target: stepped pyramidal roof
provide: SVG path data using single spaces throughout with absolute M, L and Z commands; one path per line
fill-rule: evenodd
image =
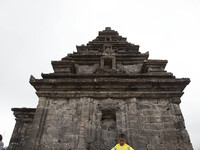
M 167 63 L 167 60 L 152 60 L 148 59 L 150 53 L 139 53 L 139 45 L 135 45 L 131 43 L 127 42 L 126 38 L 120 36 L 118 32 L 113 30 L 109 27 L 106 27 L 105 30 L 99 32 L 99 35 L 93 40 L 86 45 L 77 46 L 77 51 L 72 54 L 69 54 L 60 61 L 52 61 L 52 65 L 55 73 L 46 74 L 42 74 L 43 79 L 36 79 L 31 75 L 30 83 L 36 88 L 38 96 L 57 95 L 56 92 L 59 92 L 59 96 L 66 96 L 66 91 L 71 90 L 68 94 L 72 94 L 72 91 L 87 91 L 88 93 L 92 90 L 104 92 L 119 90 L 122 91 L 135 91 L 130 93 L 136 96 L 148 96 L 150 93 L 154 95 L 176 96 L 180 97 L 183 93 L 183 90 L 190 80 L 186 78 L 178 79 L 174 77 L 172 73 L 165 71 L 165 67 Z M 55 93 L 51 93 L 53 89 Z M 103 82 L 107 85 L 102 85 Z M 67 85 L 64 88 L 63 85 Z M 116 93 L 120 95 L 120 92 Z M 143 91 L 142 94 L 139 92 Z

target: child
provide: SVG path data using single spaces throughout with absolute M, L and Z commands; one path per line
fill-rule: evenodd
M 0 150 L 3 150 L 4 144 L 2 141 L 2 135 L 0 133 Z
M 120 134 L 118 137 L 118 144 L 114 146 L 111 150 L 135 150 L 127 144 L 126 143 L 126 136 L 124 134 Z

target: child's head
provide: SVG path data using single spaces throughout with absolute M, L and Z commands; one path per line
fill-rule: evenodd
M 0 141 L 2 141 L 2 135 L 0 133 Z
M 118 137 L 118 142 L 122 147 L 126 142 L 126 136 L 124 134 L 120 134 Z

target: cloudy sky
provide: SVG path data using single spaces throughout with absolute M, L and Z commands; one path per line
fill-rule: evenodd
M 199 98 L 200 70 L 199 64 L 200 44 L 200 0 L 98 0 L 5 0 L 0 0 L 0 96 L 0 132 L 4 137 L 4 144 L 8 145 L 14 126 L 15 120 L 11 110 L 14 107 L 36 107 L 38 102 L 34 89 L 29 83 L 29 79 L 31 74 L 37 78 L 41 78 L 41 73 L 52 73 L 51 60 L 59 60 L 68 54 L 76 50 L 76 45 L 85 44 L 95 38 L 99 31 L 103 30 L 107 26 L 118 31 L 120 35 L 126 37 L 129 42 L 140 45 L 140 52 L 150 51 L 150 59 L 167 59 L 168 63 L 166 70 L 173 73 L 176 77 L 180 78 L 189 77 L 191 82 L 184 91 L 185 93 L 182 98 L 181 108 L 185 119 L 186 127 L 188 131 L 195 150 L 200 150 L 200 132 L 199 128 L 200 124 L 200 102 Z

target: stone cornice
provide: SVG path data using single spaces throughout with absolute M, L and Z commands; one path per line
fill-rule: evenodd
M 164 71 L 165 68 L 168 61 L 166 60 L 145 60 L 143 64 L 141 72 L 144 73 L 150 72 L 159 71 L 159 72 Z
M 107 91 L 96 92 L 94 91 L 69 91 L 63 92 L 53 91 L 55 92 L 49 91 L 40 91 L 36 93 L 38 97 L 56 98 L 84 98 L 82 97 L 94 98 L 98 99 L 107 98 L 119 99 L 130 98 L 134 97 L 137 98 L 173 98 L 175 97 L 180 98 L 183 94 L 183 92 L 178 92 L 168 91 L 164 92 L 160 91 L 152 92 L 117 92 L 111 91 L 113 92 Z M 174 100 L 174 103 L 180 103 L 180 101 Z
M 63 95 L 63 93 L 67 93 L 74 92 L 80 93 L 79 92 L 83 94 L 82 96 L 88 92 L 90 93 L 89 95 L 96 92 L 101 93 L 102 91 L 106 91 L 111 93 L 115 93 L 115 91 L 119 91 L 116 93 L 124 93 L 124 97 L 126 94 L 126 92 L 129 92 L 128 97 L 131 95 L 135 95 L 137 97 L 144 97 L 152 97 L 161 96 L 163 95 L 171 97 L 175 92 L 174 96 L 178 97 L 182 96 L 183 92 L 182 92 L 187 84 L 191 81 L 187 78 L 178 79 L 172 78 L 137 78 L 132 78 L 126 79 L 128 78 L 110 77 L 98 77 L 90 76 L 86 78 L 71 78 L 49 79 L 36 79 L 33 77 L 31 77 L 30 82 L 33 85 L 37 92 L 37 95 L 40 96 L 49 95 L 59 97 L 59 93 Z M 71 94 L 68 94 L 64 96 L 67 96 Z M 72 93 L 71 96 L 73 96 Z M 144 93 L 146 92 L 147 94 Z
M 34 108 L 28 108 L 24 107 L 22 108 L 13 108 L 10 110 L 20 112 L 22 113 L 25 112 L 35 112 L 37 110 Z
M 75 74 L 59 73 L 55 73 L 43 74 L 42 72 L 41 76 L 45 79 L 49 79 L 66 78 L 81 78 L 79 79 L 86 78 L 98 78 L 102 77 L 117 78 L 123 79 L 124 78 L 129 79 L 148 78 L 159 78 L 157 79 L 164 78 L 175 78 L 172 73 L 164 72 L 154 72 L 152 73 L 151 72 L 142 74 L 141 73 L 135 74 Z
M 28 122 L 32 121 L 36 110 L 35 108 L 12 108 L 11 110 L 13 111 L 14 115 L 16 118 L 16 120 L 19 120 L 24 122 Z

